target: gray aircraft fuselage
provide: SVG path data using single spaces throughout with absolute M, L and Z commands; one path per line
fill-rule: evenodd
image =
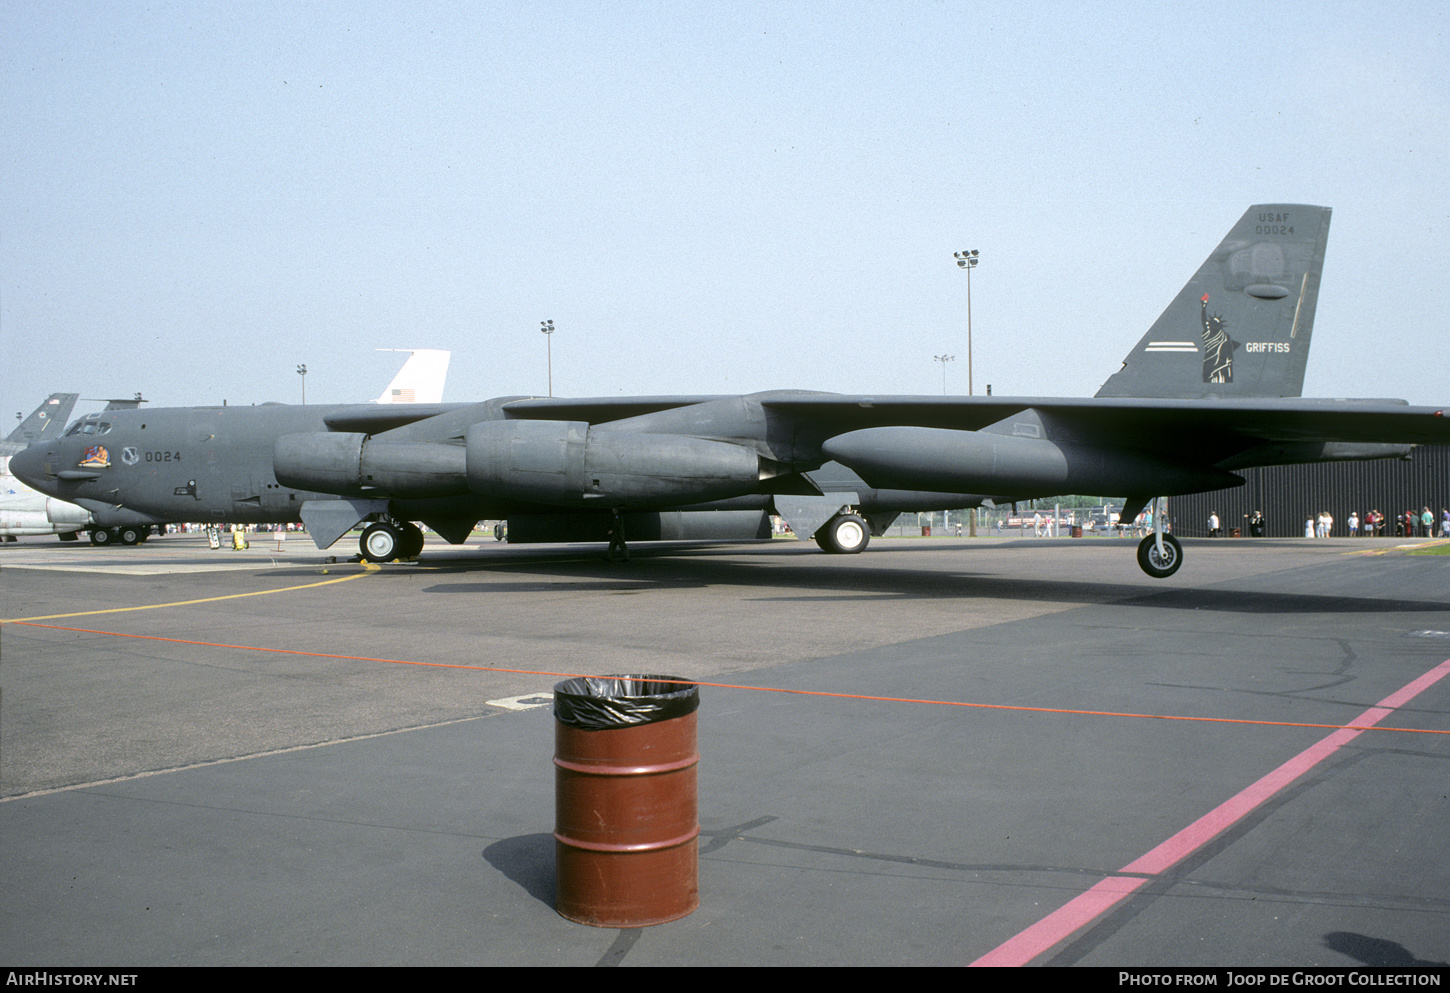
M 1403 456 L 1413 444 L 1450 442 L 1450 427 L 1439 408 L 1413 408 L 1399 401 L 1300 400 L 1330 217 L 1328 207 L 1258 204 L 1243 215 L 1101 389 L 1090 399 L 971 397 L 881 397 L 781 391 L 745 395 L 560 399 L 507 397 L 468 405 L 298 407 L 278 405 L 109 411 L 77 421 L 64 435 L 14 456 L 11 470 L 37 489 L 88 508 L 102 525 L 183 521 L 253 523 L 304 520 L 318 547 L 326 547 L 359 522 L 372 521 L 361 541 L 364 556 L 381 561 L 423 549 L 418 520 L 458 543 L 479 519 L 516 518 L 533 540 L 558 540 L 578 532 L 623 548 L 623 532 L 642 527 L 652 535 L 758 536 L 765 511 L 776 513 L 831 552 L 857 552 L 900 511 L 949 509 L 1071 493 L 1123 496 L 1129 521 L 1153 498 L 1242 485 L 1236 470 L 1267 465 Z M 1183 554 L 1161 525 L 1137 552 L 1144 571 L 1161 579 L 1176 571 Z M 591 520 L 593 532 L 558 525 Z
M 564 473 L 543 467 L 534 481 L 474 490 L 468 477 L 469 441 L 489 427 L 553 428 L 559 421 L 507 418 L 509 406 L 544 402 L 506 398 L 477 404 L 384 409 L 373 405 L 204 407 L 103 412 L 79 421 L 66 435 L 17 455 L 19 472 L 42 483 L 44 490 L 92 510 L 98 524 L 211 523 L 279 523 L 300 521 L 304 504 L 341 497 L 387 501 L 389 514 L 401 520 L 475 521 L 520 515 L 622 510 L 767 508 L 775 489 L 818 495 L 821 490 L 792 477 L 784 487 L 770 479 L 796 475 L 775 465 L 777 453 L 794 465 L 796 444 L 789 430 L 774 439 L 751 439 L 767 420 L 762 409 L 745 397 L 690 404 L 691 417 L 672 409 L 625 420 L 621 431 L 606 423 L 594 426 L 594 451 L 605 449 L 612 437 L 628 448 L 659 440 L 658 459 L 630 466 L 628 453 L 604 453 L 614 461 L 588 468 L 612 472 L 613 492 L 568 494 L 557 486 Z M 825 488 L 856 493 L 853 503 L 869 514 L 977 505 L 983 498 L 973 494 L 875 490 L 841 467 L 818 474 Z M 700 471 L 686 478 L 673 447 L 681 436 L 659 431 L 674 426 L 732 440 L 704 441 L 713 450 L 692 462 Z M 297 444 L 326 449 L 314 464 L 289 462 Z M 551 439 L 539 444 L 547 457 L 568 446 Z M 812 470 L 824 463 L 816 443 L 805 460 Z M 724 470 L 710 456 L 737 456 Z M 777 474 L 762 480 L 761 463 L 774 465 Z M 643 419 L 656 431 L 635 432 Z M 676 484 L 664 493 L 658 488 L 670 480 Z M 773 453 L 762 460 L 756 448 Z M 400 466 L 397 454 L 412 460 Z

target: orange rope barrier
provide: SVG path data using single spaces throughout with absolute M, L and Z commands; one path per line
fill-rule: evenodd
M 1351 726 L 1325 723 L 1297 722 L 1123 712 L 910 698 L 724 683 L 687 679 L 676 680 L 654 677 L 659 681 L 724 689 L 856 700 L 1070 715 L 1217 723 L 1339 730 Z M 155 641 L 205 647 L 342 660 L 530 675 L 562 679 L 596 676 L 598 673 L 567 673 L 452 663 L 380 658 L 269 647 L 239 645 L 69 627 L 16 620 L 5 623 L 52 630 Z M 1433 734 L 1450 734 L 1450 730 L 1376 726 L 1367 730 Z

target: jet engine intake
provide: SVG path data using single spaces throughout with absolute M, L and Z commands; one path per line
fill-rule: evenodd
M 455 495 L 468 492 L 464 449 L 460 446 L 434 443 L 380 441 L 360 433 L 316 433 L 283 434 L 274 445 L 274 475 L 281 485 L 298 489 L 334 494 L 420 498 Z
M 760 457 L 753 449 L 729 443 L 678 435 L 612 431 L 580 421 L 519 420 L 484 421 L 469 426 L 466 436 L 468 486 L 475 492 L 491 497 L 562 506 L 596 503 L 615 508 L 663 506 L 719 500 L 756 491 L 761 477 Z
M 75 504 L 54 498 L 48 497 L 45 502 L 45 515 L 50 524 L 62 526 L 84 526 L 90 524 L 93 518 L 89 511 Z
M 863 429 L 838 435 L 823 442 L 822 452 L 856 472 L 873 487 L 985 493 L 1152 493 L 1171 495 L 1241 486 L 1243 477 L 1212 467 L 1177 463 L 1125 448 L 1074 444 L 984 432 L 904 426 Z

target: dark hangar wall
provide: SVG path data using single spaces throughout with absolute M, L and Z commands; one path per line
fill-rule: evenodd
M 1326 509 L 1334 518 L 1333 537 L 1347 536 L 1350 511 L 1357 511 L 1362 521 L 1367 510 L 1378 509 L 1387 517 L 1385 535 L 1393 534 L 1393 520 L 1410 508 L 1418 514 L 1427 504 L 1435 517 L 1437 535 L 1443 508 L 1450 507 L 1450 446 L 1423 446 L 1415 448 L 1408 460 L 1383 460 L 1270 467 L 1241 471 L 1247 482 L 1240 488 L 1169 498 L 1169 512 L 1175 533 L 1188 537 L 1206 536 L 1209 512 L 1217 511 L 1226 532 L 1237 527 L 1248 536 L 1247 516 L 1256 508 L 1265 512 L 1268 537 L 1303 537 L 1305 521 Z

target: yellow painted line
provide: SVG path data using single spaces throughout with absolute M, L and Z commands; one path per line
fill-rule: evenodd
M 21 623 L 124 612 L 185 606 L 254 596 L 275 594 L 319 587 L 353 580 L 380 571 L 380 567 L 371 563 L 363 563 L 363 571 L 344 577 L 295 586 L 174 602 L 68 613 L 21 618 L 0 619 L 0 624 Z

